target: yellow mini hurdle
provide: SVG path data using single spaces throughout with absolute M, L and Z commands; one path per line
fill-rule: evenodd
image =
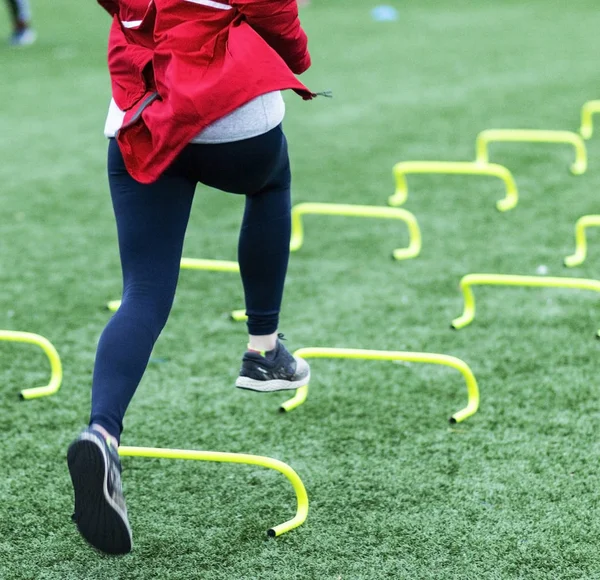
M 499 286 L 534 287 L 545 287 L 592 290 L 600 293 L 600 281 L 590 279 L 555 277 L 546 277 L 496 274 L 470 274 L 463 277 L 460 284 L 464 299 L 464 307 L 463 314 L 452 321 L 451 326 L 455 329 L 462 329 L 473 321 L 475 314 L 475 301 L 472 286 L 478 285 Z
M 574 267 L 581 264 L 585 261 L 587 254 L 587 248 L 586 229 L 590 227 L 595 227 L 600 226 L 600 215 L 595 215 L 591 214 L 583 216 L 576 222 L 575 229 L 575 235 L 576 249 L 574 254 L 569 256 L 564 259 L 564 265 L 568 267 Z
M 396 207 L 404 204 L 408 197 L 408 189 L 406 176 L 410 174 L 436 174 L 469 175 L 490 176 L 499 178 L 504 182 L 506 190 L 506 196 L 496 203 L 497 210 L 504 212 L 514 208 L 518 202 L 518 190 L 514 179 L 511 173 L 506 167 L 495 164 L 485 164 L 474 162 L 451 162 L 429 161 L 404 161 L 396 164 L 393 169 L 396 185 L 395 193 L 388 200 L 389 205 Z
M 593 118 L 594 114 L 600 113 L 600 100 L 592 100 L 585 103 L 582 108 L 581 115 L 581 123 L 580 132 L 582 137 L 587 140 L 591 138 L 594 131 Z
M 575 148 L 575 162 L 570 166 L 571 172 L 575 175 L 582 175 L 587 169 L 587 152 L 585 144 L 582 138 L 579 134 L 568 131 L 544 130 L 500 129 L 491 129 L 480 132 L 476 141 L 476 162 L 485 166 L 489 163 L 489 144 L 493 142 L 521 142 L 536 143 L 569 144 Z
M 304 232 L 302 217 L 306 215 L 346 216 L 371 218 L 394 219 L 402 221 L 408 226 L 409 234 L 409 247 L 395 249 L 392 254 L 394 259 L 401 260 L 417 257 L 420 252 L 422 244 L 421 235 L 417 220 L 413 214 L 403 209 L 375 206 L 321 203 L 300 203 L 292 208 L 292 230 L 290 248 L 292 252 L 299 250 L 303 246 Z
M 56 393 L 60 388 L 62 381 L 63 374 L 61 361 L 57 351 L 50 341 L 41 335 L 25 332 L 0 330 L 0 341 L 31 344 L 40 347 L 49 360 L 51 371 L 51 377 L 50 381 L 47 385 L 33 388 L 25 389 L 20 392 L 20 398 L 27 400 L 48 396 Z
M 226 272 L 239 273 L 239 263 L 232 261 L 205 259 L 182 258 L 181 263 L 181 270 L 188 270 L 209 271 L 218 272 Z M 121 300 L 112 300 L 107 303 L 108 310 L 115 313 L 121 305 Z
M 303 348 L 295 351 L 294 355 L 302 358 L 372 360 L 383 361 L 404 361 L 408 362 L 441 365 L 457 369 L 463 376 L 467 388 L 468 402 L 466 407 L 453 414 L 449 419 L 451 423 L 461 422 L 474 414 L 479 406 L 479 391 L 476 379 L 469 366 L 462 360 L 452 356 L 441 354 L 413 352 L 369 350 L 341 348 L 324 348 L 314 347 L 312 348 Z M 308 396 L 309 384 L 298 389 L 294 397 L 284 402 L 280 407 L 280 411 L 288 412 L 303 404 Z
M 283 523 L 270 528 L 267 533 L 269 537 L 277 537 L 303 524 L 307 518 L 309 505 L 307 493 L 303 482 L 294 470 L 284 462 L 268 457 L 254 455 L 208 451 L 139 447 L 120 446 L 119 455 L 123 457 L 138 457 L 186 460 L 255 465 L 271 469 L 283 474 L 290 482 L 296 495 L 297 507 L 295 517 Z

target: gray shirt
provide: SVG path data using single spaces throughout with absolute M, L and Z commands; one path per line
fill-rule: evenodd
M 191 142 L 196 143 L 216 144 L 243 140 L 263 134 L 274 128 L 283 121 L 285 114 L 285 105 L 280 91 L 275 91 L 260 96 L 252 100 L 208 126 L 195 137 Z M 104 131 L 105 136 L 113 138 L 122 125 L 124 114 L 112 99 L 109 109 Z

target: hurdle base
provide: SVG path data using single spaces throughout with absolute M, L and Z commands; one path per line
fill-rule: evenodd
M 495 206 L 498 211 L 502 213 L 507 212 L 515 207 L 519 201 L 511 198 L 509 199 L 505 198 L 496 202 Z
M 580 265 L 585 261 L 585 257 L 581 257 L 576 255 L 566 257 L 563 261 L 563 265 L 568 268 L 572 268 Z

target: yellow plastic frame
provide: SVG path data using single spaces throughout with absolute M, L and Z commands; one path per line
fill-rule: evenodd
M 593 136 L 594 131 L 593 118 L 594 114 L 600 113 L 600 100 L 592 100 L 585 103 L 582 108 L 581 115 L 581 123 L 580 132 L 582 137 L 587 140 Z
M 476 162 L 485 166 L 489 163 L 489 144 L 493 142 L 518 142 L 564 144 L 569 144 L 573 146 L 575 150 L 575 162 L 569 167 L 573 175 L 581 175 L 586 172 L 588 163 L 586 146 L 581 136 L 577 133 L 569 131 L 555 130 L 534 130 L 512 129 L 490 129 L 481 132 L 477 137 L 476 144 Z
M 237 322 L 243 322 L 247 321 L 248 318 L 246 314 L 246 310 L 244 309 L 236 309 L 238 310 L 234 310 L 230 313 L 230 317 L 232 321 Z
M 453 414 L 448 420 L 452 423 L 458 423 L 463 421 L 474 414 L 479 406 L 479 391 L 476 379 L 470 367 L 463 361 L 455 357 L 443 354 L 414 352 L 372 350 L 339 348 L 310 347 L 297 350 L 293 355 L 306 359 L 314 358 L 395 361 L 401 361 L 448 366 L 457 370 L 462 374 L 466 384 L 468 397 L 467 406 Z M 297 389 L 295 396 L 281 404 L 280 411 L 289 412 L 301 405 L 307 400 L 309 385 Z
M 475 162 L 452 162 L 430 161 L 405 161 L 396 164 L 393 169 L 396 185 L 395 193 L 388 200 L 389 205 L 396 207 L 404 204 L 408 197 L 408 188 L 406 176 L 410 174 L 442 174 L 492 176 L 502 179 L 506 188 L 506 197 L 496 202 L 496 206 L 499 211 L 505 212 L 515 207 L 518 202 L 518 189 L 512 174 L 506 167 L 496 164 L 483 164 Z
M 55 394 L 60 388 L 62 382 L 63 374 L 61 361 L 57 351 L 51 342 L 43 336 L 33 333 L 14 331 L 0 330 L 0 341 L 31 344 L 40 347 L 49 360 L 51 371 L 51 377 L 48 384 L 40 387 L 25 389 L 20 392 L 20 397 L 25 400 L 33 399 L 47 396 Z
M 575 238 L 576 246 L 575 253 L 569 256 L 564 259 L 564 265 L 568 267 L 574 267 L 580 265 L 585 261 L 587 254 L 587 248 L 586 229 L 590 227 L 595 227 L 600 226 L 600 215 L 590 214 L 581 217 L 576 223 L 575 228 Z
M 238 262 L 223 260 L 203 259 L 183 258 L 181 260 L 181 269 L 186 270 L 215 271 L 213 272 L 226 272 L 239 273 L 240 270 Z
M 422 246 L 421 232 L 415 216 L 410 212 L 404 209 L 375 206 L 323 203 L 299 203 L 292 208 L 292 228 L 290 249 L 293 253 L 302 247 L 304 240 L 304 231 L 302 217 L 306 215 L 346 216 L 371 218 L 394 219 L 405 222 L 409 231 L 409 246 L 405 248 L 399 248 L 394 250 L 392 255 L 395 260 L 404 260 L 418 256 Z
M 452 321 L 451 326 L 455 329 L 462 329 L 473 321 L 475 314 L 475 300 L 472 287 L 476 285 L 528 287 L 543 287 L 577 289 L 592 290 L 600 293 L 600 281 L 590 279 L 557 277 L 546 277 L 496 274 L 470 274 L 463 277 L 460 284 L 464 300 L 464 307 L 463 314 Z M 600 336 L 600 329 L 596 335 Z
M 296 495 L 297 503 L 296 515 L 291 519 L 267 530 L 268 537 L 277 537 L 303 524 L 307 518 L 309 505 L 308 496 L 303 482 L 294 470 L 284 462 L 268 457 L 246 454 L 175 449 L 120 446 L 119 455 L 123 457 L 135 457 L 172 459 L 255 465 L 271 469 L 283 474 L 290 482 Z

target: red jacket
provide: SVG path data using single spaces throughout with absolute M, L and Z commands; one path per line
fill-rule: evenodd
M 306 36 L 299 23 L 296 0 L 97 0 L 113 17 L 108 50 L 108 60 L 113 96 L 118 107 L 127 113 L 117 138 L 128 171 L 138 182 L 149 183 L 156 180 L 194 136 L 210 124 L 260 95 L 276 90 L 293 89 L 305 99 L 311 99 L 315 95 L 294 77 L 310 67 Z

